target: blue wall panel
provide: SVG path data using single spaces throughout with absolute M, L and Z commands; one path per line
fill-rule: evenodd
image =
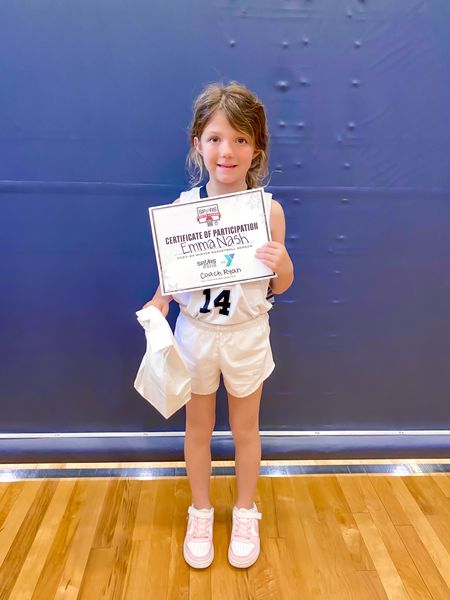
M 296 264 L 296 285 L 279 299 L 271 319 L 277 369 L 265 388 L 261 425 L 265 429 L 450 429 L 447 401 L 450 388 L 450 167 L 450 44 L 449 40 L 450 4 L 447 0 L 318 0 L 190 2 L 157 2 L 106 0 L 73 2 L 4 0 L 0 5 L 0 284 L 0 380 L 1 428 L 4 432 L 181 430 L 183 413 L 166 422 L 133 391 L 132 382 L 144 349 L 144 338 L 133 314 L 149 297 L 157 282 L 146 207 L 170 201 L 188 184 L 184 167 L 191 102 L 206 82 L 221 79 L 242 81 L 258 93 L 266 105 L 272 134 L 270 191 L 284 204 L 287 220 L 287 244 Z M 228 429 L 224 399 L 221 394 L 217 428 Z

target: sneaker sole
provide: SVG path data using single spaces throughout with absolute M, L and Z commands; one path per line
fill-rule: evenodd
M 229 553 L 228 556 L 228 560 L 231 565 L 237 568 L 247 568 L 251 566 L 256 562 L 259 557 L 259 553 L 255 558 L 250 561 L 246 563 L 240 562 L 235 561 Z
M 189 559 L 188 558 L 184 552 L 183 551 L 183 555 L 185 560 L 187 564 L 193 568 L 197 568 L 200 569 L 209 567 L 213 561 L 214 557 L 214 551 L 212 554 L 211 558 L 204 559 L 203 561 L 196 561 L 195 563 Z

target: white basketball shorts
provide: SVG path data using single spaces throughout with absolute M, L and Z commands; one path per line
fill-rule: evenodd
M 269 338 L 270 330 L 268 313 L 251 320 L 233 325 L 217 325 L 201 322 L 180 312 L 175 329 L 175 337 L 186 365 L 192 377 L 191 387 L 192 393 L 204 395 L 216 392 L 219 386 L 221 372 L 227 392 L 236 397 L 245 397 L 255 391 L 274 369 L 274 363 Z

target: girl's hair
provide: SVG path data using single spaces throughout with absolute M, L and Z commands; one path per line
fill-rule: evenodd
M 259 99 L 243 85 L 236 82 L 232 82 L 228 84 L 213 83 L 208 85 L 196 99 L 193 108 L 193 117 L 190 128 L 190 148 L 186 162 L 192 185 L 197 185 L 202 181 L 205 174 L 205 168 L 202 156 L 196 150 L 194 144 L 194 137 L 200 138 L 207 124 L 217 111 L 223 111 L 232 127 L 236 130 L 250 137 L 257 153 L 246 176 L 246 183 L 249 188 L 253 188 L 263 184 L 268 174 L 268 153 L 269 135 L 264 107 Z

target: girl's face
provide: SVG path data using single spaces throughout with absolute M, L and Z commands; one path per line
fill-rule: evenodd
M 209 182 L 215 194 L 230 193 L 247 189 L 246 180 L 246 175 L 257 152 L 250 137 L 246 134 L 237 131 L 231 126 L 223 111 L 217 111 L 208 122 L 199 139 L 194 138 L 194 146 L 201 155 L 209 175 Z

